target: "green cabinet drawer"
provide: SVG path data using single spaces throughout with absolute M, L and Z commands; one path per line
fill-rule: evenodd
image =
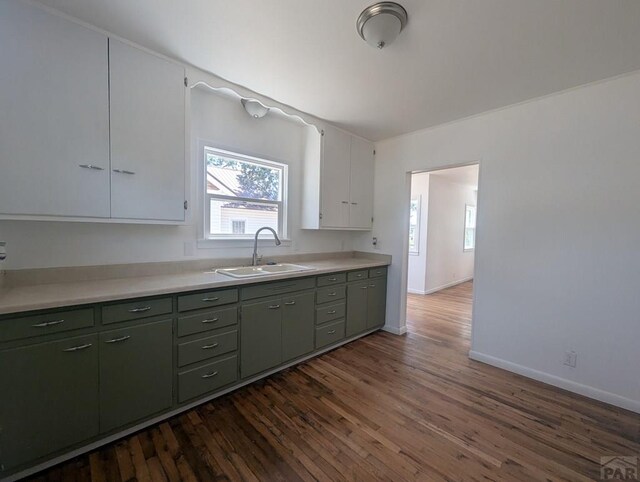
M 279 282 L 265 283 L 242 288 L 241 293 L 241 298 L 244 300 L 248 300 L 263 297 L 274 296 L 285 293 L 311 289 L 315 288 L 315 278 L 303 278 L 301 279 L 296 279 Z
M 212 311 L 202 312 L 197 314 L 179 317 L 177 323 L 177 333 L 179 337 L 190 335 L 228 326 L 236 324 L 238 320 L 238 309 L 235 307 Z
M 346 289 L 345 285 L 336 285 L 338 286 L 325 287 L 317 289 L 317 295 L 316 300 L 317 304 L 320 304 L 337 301 L 345 298 L 346 293 Z
M 358 270 L 360 271 L 349 272 L 348 275 L 348 280 L 349 282 L 354 281 L 358 281 L 369 278 L 368 277 L 368 273 L 369 274 L 368 270 Z
M 2 383 L 2 395 L 0 399 L 0 462 L 3 470 L 9 470 L 42 457 L 82 442 L 97 435 L 99 430 L 98 369 L 98 344 L 97 335 L 89 335 L 13 349 L 0 351 L 0 379 Z
M 238 290 L 234 288 L 232 289 L 220 290 L 204 292 L 186 295 L 182 295 L 178 297 L 178 311 L 181 312 L 218 306 L 238 302 Z
M 99 338 L 100 366 L 100 427 L 102 434 L 146 418 L 170 408 L 172 403 L 173 364 L 171 353 L 173 345 L 172 330 L 172 319 L 100 333 Z
M 237 330 L 206 337 L 196 340 L 184 343 L 178 344 L 178 366 L 181 367 L 237 350 L 238 343 Z
M 319 349 L 344 339 L 345 335 L 345 324 L 344 320 L 339 320 L 341 321 L 334 322 L 321 327 L 316 328 L 316 341 L 315 343 L 316 349 Z
M 323 276 L 319 276 L 317 279 L 317 287 L 328 286 L 343 283 L 345 283 L 347 278 L 346 273 L 334 273 L 336 274 L 331 274 Z
M 83 309 L 79 309 L 19 317 L 0 320 L 0 341 L 6 341 L 51 334 L 94 326 L 94 312 L 93 308 L 87 308 Z
M 172 311 L 172 297 L 167 297 L 158 299 L 145 299 L 122 303 L 110 304 L 102 307 L 102 324 L 108 324 L 145 318 L 171 313 Z
M 384 277 L 387 275 L 388 268 L 386 267 L 381 267 L 377 268 L 371 268 L 369 271 L 369 278 Z
M 182 372 L 178 374 L 178 401 L 181 403 L 192 399 L 207 394 L 232 383 L 238 379 L 238 360 L 236 355 L 196 368 Z
M 322 324 L 327 322 L 345 317 L 346 310 L 346 306 L 344 302 L 336 304 L 328 305 L 316 308 L 316 324 Z

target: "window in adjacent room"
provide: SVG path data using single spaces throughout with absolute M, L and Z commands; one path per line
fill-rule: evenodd
M 287 166 L 284 164 L 221 150 L 205 147 L 204 152 L 205 182 L 205 237 L 212 239 L 234 239 L 251 238 L 258 228 L 265 226 L 273 227 L 281 238 L 286 238 L 286 200 Z
M 476 206 L 470 205 L 465 205 L 465 213 L 464 234 L 464 238 L 463 251 L 470 251 L 475 249 L 476 227 Z

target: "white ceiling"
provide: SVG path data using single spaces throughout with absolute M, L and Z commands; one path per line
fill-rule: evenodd
M 451 168 L 428 172 L 432 176 L 437 176 L 445 179 L 451 182 L 471 187 L 477 189 L 478 184 L 479 166 L 477 165 L 463 166 L 464 167 Z
M 355 27 L 356 17 L 371 0 L 43 0 L 40 2 L 154 50 L 175 57 L 293 107 L 329 121 L 373 141 L 424 128 L 640 68 L 640 0 L 399 0 L 409 13 L 409 24 L 397 41 L 380 52 L 359 39 Z

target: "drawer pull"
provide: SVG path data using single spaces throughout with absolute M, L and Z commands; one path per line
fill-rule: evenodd
M 68 348 L 63 350 L 65 352 L 71 352 L 80 351 L 88 348 L 92 346 L 91 342 L 87 344 L 85 344 Z
M 330 335 L 332 334 L 335 334 L 336 332 L 335 328 L 334 330 L 331 330 L 326 333 Z
M 360 289 L 366 290 L 368 287 L 367 286 L 364 286 L 360 287 Z
M 338 294 L 335 292 L 330 292 L 332 293 L 327 293 L 327 296 L 335 296 Z
M 356 273 L 356 277 L 360 278 L 361 277 L 364 275 L 362 273 L 358 273 L 357 275 Z
M 280 307 L 280 305 L 278 304 L 276 305 L 271 305 L 267 308 L 272 309 L 279 309 Z
M 328 277 L 328 281 L 334 282 L 337 281 L 337 278 L 333 277 L 329 278 Z
M 123 342 L 129 339 L 130 337 L 131 336 L 127 335 L 125 336 L 124 336 L 105 341 L 105 343 L 109 344 Z
M 284 304 L 288 306 L 292 306 L 296 304 L 296 302 L 294 301 L 290 301 L 292 302 L 285 302 Z
M 336 310 L 330 310 L 332 311 L 328 311 L 327 314 L 331 315 L 336 314 Z
M 80 164 L 79 167 L 87 169 L 102 171 L 105 169 L 102 167 L 90 164 Z
M 369 287 L 375 288 L 377 286 L 374 284 L 370 284 Z
M 66 320 L 62 319 L 61 320 L 57 320 L 45 322 L 40 323 L 32 325 L 32 327 L 38 327 L 36 328 L 47 327 L 61 324 Z
M 113 172 L 124 174 L 133 175 L 136 173 L 133 171 L 122 169 L 113 169 Z
M 213 372 L 202 375 L 201 374 L 201 378 L 206 379 L 206 378 L 210 378 L 215 376 L 219 373 L 216 371 Z
M 139 313 L 148 311 L 152 309 L 152 307 L 150 306 L 143 306 L 145 307 L 140 307 L 127 310 L 131 313 Z
M 215 317 L 217 318 L 205 319 L 200 322 L 205 324 L 209 323 L 213 323 L 219 321 L 219 318 Z
M 214 302 L 219 300 L 219 297 L 206 297 L 201 299 L 202 302 Z
M 219 346 L 219 343 L 215 342 L 217 343 L 209 344 L 211 345 L 206 345 L 202 346 L 203 351 L 204 350 L 211 349 L 215 348 Z

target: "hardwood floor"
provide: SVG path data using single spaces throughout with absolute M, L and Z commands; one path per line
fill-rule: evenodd
M 248 480 L 252 481 L 337 480 L 427 480 L 431 481 L 494 480 L 514 481 L 553 480 L 577 481 L 599 479 L 601 455 L 640 455 L 640 417 L 468 359 L 472 284 L 467 282 L 432 295 L 408 297 L 408 334 L 401 337 L 379 332 L 221 398 L 161 424 L 40 474 L 33 480 L 80 481 L 173 481 Z

